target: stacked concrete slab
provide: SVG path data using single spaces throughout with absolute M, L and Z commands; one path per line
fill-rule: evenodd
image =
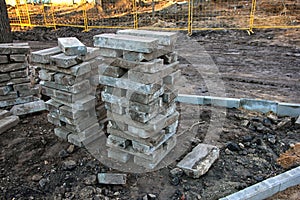
M 54 131 L 56 135 L 78 146 L 82 146 L 83 142 L 99 135 L 101 128 L 98 121 L 106 117 L 105 108 L 99 111 L 102 116 L 98 120 L 95 108 L 101 107 L 99 100 L 95 98 L 95 93 L 98 86 L 98 81 L 97 70 L 99 63 L 102 63 L 101 58 L 96 59 L 99 54 L 99 49 L 87 47 L 76 38 L 72 37 L 68 38 L 59 38 L 57 47 L 36 51 L 31 54 L 31 61 L 40 69 L 39 73 L 40 83 L 42 86 L 42 94 L 52 98 L 46 102 L 46 107 L 49 112 L 47 120 L 57 126 Z
M 30 52 L 30 48 L 28 43 L 10 43 L 6 44 L 0 44 L 0 107 L 5 107 L 32 102 L 38 100 L 37 96 L 39 93 L 39 86 L 31 83 L 30 79 L 28 76 L 28 56 Z
M 173 52 L 176 39 L 176 33 L 168 32 L 160 32 L 137 30 L 122 30 L 114 34 L 103 34 L 94 36 L 94 46 L 99 47 L 101 55 L 105 58 L 105 62 L 99 66 L 99 82 L 106 87 L 102 93 L 102 98 L 105 103 L 109 123 L 107 131 L 109 135 L 106 143 L 108 147 L 108 157 L 125 163 L 132 158 L 135 164 L 148 168 L 155 168 L 160 162 L 174 147 L 176 143 L 176 132 L 179 114 L 176 110 L 175 100 L 178 93 L 175 87 L 175 83 L 178 79 L 180 75 L 178 68 L 177 55 Z

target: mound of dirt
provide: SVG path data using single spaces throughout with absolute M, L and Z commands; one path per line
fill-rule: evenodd
M 280 156 L 277 160 L 277 163 L 283 167 L 284 168 L 290 168 L 294 166 L 300 165 L 300 143 L 296 143 L 298 144 L 292 145 L 292 146 L 289 150 L 282 154 Z

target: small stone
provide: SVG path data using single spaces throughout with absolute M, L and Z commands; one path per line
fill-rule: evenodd
M 37 174 L 36 174 L 32 176 L 31 180 L 36 182 L 41 180 L 43 177 L 41 175 Z
M 276 142 L 276 136 L 274 135 L 268 135 L 268 139 L 267 137 L 268 142 L 272 143 L 270 144 L 275 144 Z
M 249 124 L 250 123 L 249 120 L 243 120 L 241 123 L 242 126 L 247 127 Z
M 239 151 L 240 149 L 239 145 L 233 142 L 228 142 L 230 143 L 227 143 L 226 147 L 231 151 Z
M 278 117 L 273 113 L 271 112 L 267 114 L 267 118 L 269 119 L 274 123 L 276 123 L 278 119 Z
M 144 200 L 148 200 L 148 195 L 146 195 L 141 199 Z
M 83 179 L 84 183 L 84 184 L 89 185 L 93 185 L 97 183 L 97 177 L 95 175 L 92 175 L 88 176 Z
M 175 186 L 179 185 L 180 181 L 181 180 L 177 177 L 173 177 L 170 181 L 171 184 Z
M 244 144 L 242 143 L 240 143 L 238 144 L 241 149 L 245 148 Z
M 227 147 L 225 150 L 225 154 L 227 155 L 231 155 L 232 154 L 232 150 L 231 152 Z
M 155 200 L 157 198 L 156 195 L 152 194 L 148 194 L 148 199 L 151 200 Z
M 175 168 L 171 170 L 170 171 L 170 176 L 173 177 L 181 177 L 183 174 L 183 170 L 179 168 Z
M 70 145 L 67 150 L 67 152 L 71 154 L 72 153 L 74 152 L 75 146 L 76 145 Z
M 84 199 L 93 197 L 93 195 L 95 192 L 96 191 L 94 187 L 90 186 L 88 186 L 83 188 L 80 190 L 79 197 L 80 195 L 81 199 Z
M 63 149 L 64 150 L 61 150 L 58 154 L 60 158 L 65 158 L 69 156 L 69 155 L 67 151 Z
M 243 142 L 251 142 L 253 140 L 253 136 L 249 135 L 245 135 L 247 136 L 243 136 L 242 139 Z
M 72 160 L 67 160 L 69 161 L 64 161 L 63 164 L 63 169 L 66 170 L 73 170 L 76 166 L 76 162 Z
M 121 195 L 120 194 L 120 192 L 116 192 L 112 195 L 117 196 Z
M 44 178 L 40 180 L 39 183 L 40 187 L 43 188 L 44 188 L 49 181 L 48 179 Z

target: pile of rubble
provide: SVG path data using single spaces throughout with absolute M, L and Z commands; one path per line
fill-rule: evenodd
M 180 75 L 178 68 L 177 54 L 173 52 L 176 39 L 176 33 L 168 32 L 158 32 L 138 30 L 122 30 L 114 34 L 103 34 L 94 36 L 94 46 L 99 47 L 101 54 L 106 60 L 99 66 L 100 84 L 105 85 L 105 89 L 101 95 L 106 107 L 109 124 L 107 130 L 109 134 L 106 144 L 109 147 L 108 152 L 108 157 L 112 158 L 125 163 L 132 158 L 135 164 L 151 169 L 156 167 L 165 156 L 173 149 L 176 144 L 176 132 L 179 114 L 176 110 L 176 105 L 175 100 L 178 94 L 175 85 Z
M 39 94 L 40 90 L 39 86 L 32 83 L 29 77 L 29 71 L 28 56 L 30 52 L 30 48 L 28 43 L 10 43 L 6 44 L 0 44 L 0 107 L 6 107 L 25 104 L 39 100 Z M 31 112 L 29 109 L 27 113 Z
M 36 51 L 31 54 L 31 59 L 35 66 L 39 71 L 40 84 L 42 85 L 42 94 L 52 98 L 45 103 L 48 111 L 48 121 L 57 126 L 54 131 L 56 135 L 78 146 L 82 146 L 84 141 L 88 139 L 93 140 L 93 138 L 98 136 L 104 124 L 100 121 L 106 118 L 106 112 L 100 98 L 96 98 L 95 92 L 99 90 L 97 73 L 99 64 L 101 64 L 101 59 L 96 59 L 99 54 L 99 49 L 95 48 L 87 47 L 76 38 L 59 38 L 57 47 Z

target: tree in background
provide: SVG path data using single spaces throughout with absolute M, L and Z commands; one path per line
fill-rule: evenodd
M 13 41 L 12 33 L 11 32 L 9 20 L 7 10 L 6 4 L 5 0 L 0 0 L 0 43 L 9 43 Z

